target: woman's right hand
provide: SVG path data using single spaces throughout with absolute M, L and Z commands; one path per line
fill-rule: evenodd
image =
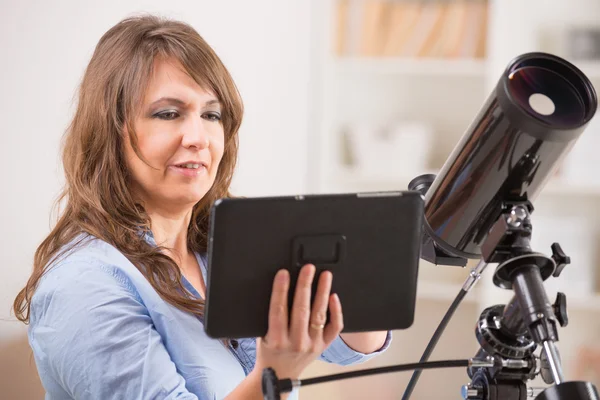
M 333 274 L 329 271 L 323 271 L 320 275 L 314 301 L 311 308 L 311 288 L 315 273 L 315 265 L 307 264 L 301 269 L 295 290 L 291 313 L 288 312 L 288 293 L 290 285 L 290 276 L 287 270 L 279 270 L 274 280 L 269 312 L 269 324 L 268 331 L 265 337 L 257 339 L 257 355 L 255 371 L 262 375 L 262 370 L 269 367 L 274 369 L 279 379 L 289 378 L 297 380 L 305 368 L 313 361 L 330 345 L 343 329 L 343 318 L 341 304 L 336 294 L 330 294 Z M 326 325 L 328 307 L 330 312 L 330 318 Z

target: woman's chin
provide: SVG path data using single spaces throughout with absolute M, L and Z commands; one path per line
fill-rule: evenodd
M 184 196 L 178 196 L 174 198 L 169 198 L 169 202 L 173 204 L 174 207 L 187 207 L 191 208 L 204 198 L 205 193 L 191 193 Z

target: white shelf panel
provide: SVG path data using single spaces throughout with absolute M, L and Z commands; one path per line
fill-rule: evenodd
M 351 170 L 341 170 L 330 180 L 331 186 L 341 189 L 353 191 L 399 190 L 404 190 L 412 179 L 421 174 L 430 173 L 436 174 L 436 171 L 427 171 L 413 175 L 400 175 L 396 177 L 367 177 Z M 552 180 L 541 190 L 540 197 L 546 198 L 549 196 L 555 197 L 559 196 L 563 197 L 567 196 L 584 197 L 600 197 L 600 186 L 591 185 L 575 184 L 563 181 L 557 178 L 556 180 Z
M 567 311 L 589 311 L 596 312 L 600 313 L 600 294 L 583 297 L 567 297 Z
M 539 196 L 543 196 L 546 194 L 556 196 L 600 196 L 600 186 L 591 185 L 575 184 L 562 181 L 558 179 L 557 180 L 551 181 L 544 188 Z
M 572 62 L 577 67 L 591 80 L 596 81 L 600 80 L 600 61 L 585 61 L 581 62 Z
M 336 72 L 366 75 L 385 75 L 400 76 L 404 75 L 408 77 L 423 76 L 456 77 L 471 77 L 484 79 L 488 68 L 486 59 L 443 59 L 427 58 L 419 59 L 411 58 L 343 57 L 337 59 L 333 64 Z M 588 78 L 594 81 L 600 80 L 600 61 L 582 61 L 573 63 L 586 74 Z
M 485 76 L 486 64 L 484 60 L 472 59 L 421 59 L 375 58 L 357 58 L 347 57 L 336 60 L 336 68 L 338 73 L 359 73 L 365 75 L 377 74 L 392 75 L 421 76 L 460 77 L 474 77 L 483 79 Z

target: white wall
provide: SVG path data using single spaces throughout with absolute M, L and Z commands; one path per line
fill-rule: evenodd
M 2 189 L 0 199 L 0 376 L 0 398 L 15 398 L 17 386 L 20 399 L 39 398 L 39 391 L 26 371 L 33 371 L 34 366 L 24 339 L 25 327 L 15 321 L 10 309 L 14 297 L 29 276 L 34 249 L 50 228 L 49 211 L 58 190 L 61 173 L 58 155 L 60 137 L 69 120 L 75 89 L 96 43 L 102 34 L 120 19 L 138 11 L 155 12 L 181 19 L 192 24 L 216 50 L 236 80 L 245 102 L 246 114 L 240 134 L 240 161 L 233 188 L 237 194 L 250 195 L 282 194 L 302 192 L 306 189 L 308 106 L 310 1 L 252 0 L 141 1 L 107 0 L 95 2 L 73 0 L 55 1 L 16 1 L 0 0 L 0 169 L 2 176 Z

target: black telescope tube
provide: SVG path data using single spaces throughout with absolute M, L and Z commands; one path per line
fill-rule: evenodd
M 454 256 L 475 259 L 481 258 L 481 247 L 491 227 L 500 216 L 502 205 L 508 201 L 528 201 L 533 202 L 587 126 L 597 110 L 597 96 L 594 88 L 583 72 L 566 60 L 547 53 L 536 52 L 519 55 L 510 62 L 491 93 L 425 194 L 425 232 L 443 250 Z

